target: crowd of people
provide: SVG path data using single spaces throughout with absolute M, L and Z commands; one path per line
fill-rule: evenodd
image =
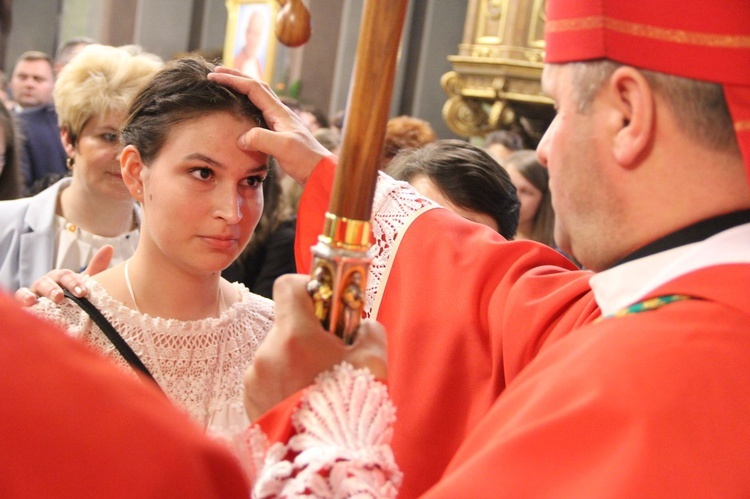
M 311 252 L 328 210 L 341 132 L 309 110 L 284 104 L 263 81 L 192 57 L 164 63 L 138 51 L 89 43 L 55 76 L 51 59 L 33 55 L 21 75 L 50 70 L 52 105 L 70 174 L 35 196 L 0 202 L 0 281 L 32 314 L 2 297 L 2 375 L 10 409 L 0 411 L 8 452 L 3 490 L 60 496 L 82 490 L 212 497 L 315 497 L 698 496 L 743 497 L 750 491 L 746 470 L 750 439 L 743 416 L 750 411 L 750 390 L 744 380 L 750 343 L 750 302 L 743 291 L 750 279 L 750 75 L 737 61 L 750 55 L 750 26 L 734 22 L 749 10 L 740 0 L 692 3 L 664 11 L 644 2 L 547 0 L 544 87 L 558 113 L 535 150 L 511 131 L 487 137 L 482 147 L 425 134 L 400 151 L 384 148 L 371 219 L 374 243 L 363 316 L 354 345 L 347 346 L 322 329 L 306 288 L 311 265 Z M 5 170 L 18 184 L 23 168 L 12 117 L 4 125 Z M 69 452 L 35 476 L 45 438 Z M 82 303 L 92 305 L 139 359 L 136 366 Z M 12 90 L 11 97 L 29 103 L 47 84 L 43 77 L 33 91 Z M 429 128 L 414 118 L 398 117 L 392 129 Z M 273 301 L 252 289 L 260 282 L 273 284 Z M 116 362 L 104 362 L 80 345 L 86 343 Z M 90 485 L 82 485 L 94 465 L 101 469 Z M 269 258 L 280 271 L 261 271 Z M 37 386 L 15 385 L 19 374 Z M 63 288 L 81 299 L 64 299 Z

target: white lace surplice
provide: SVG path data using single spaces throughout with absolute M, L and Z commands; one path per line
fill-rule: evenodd
M 371 222 L 373 235 L 375 242 L 371 249 L 372 262 L 370 266 L 366 289 L 366 300 L 363 309 L 364 318 L 376 317 L 378 290 L 387 272 L 390 258 L 396 247 L 396 241 L 401 230 L 408 223 L 418 214 L 427 209 L 439 207 L 436 203 L 422 196 L 407 183 L 395 180 L 391 177 L 381 172 L 379 175 L 374 196 L 372 212 L 374 216 Z
M 251 427 L 237 445 L 253 485 L 252 498 L 288 497 L 345 498 L 349 497 L 374 498 L 397 497 L 402 475 L 395 462 L 390 445 L 395 412 L 384 385 L 376 381 L 368 370 L 355 370 L 350 364 L 344 363 L 321 375 L 303 396 L 300 406 L 291 418 L 296 433 L 287 444 L 277 443 L 269 446 L 267 439 L 258 426 Z
M 234 284 L 242 299 L 223 312 L 220 317 L 193 321 L 183 321 L 155 318 L 132 310 L 110 296 L 101 285 L 92 279 L 88 279 L 89 299 L 105 316 L 140 358 L 165 392 L 178 406 L 186 410 L 199 425 L 215 436 L 228 437 L 244 430 L 249 423 L 243 404 L 243 374 L 249 366 L 260 343 L 272 325 L 274 318 L 273 301 L 251 293 L 242 285 Z M 115 360 L 125 368 L 130 369 L 112 344 L 81 308 L 67 299 L 58 306 L 46 298 L 33 308 L 36 313 L 53 320 L 75 337 L 81 338 Z

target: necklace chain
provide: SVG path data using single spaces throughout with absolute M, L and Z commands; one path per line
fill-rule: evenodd
M 124 270 L 124 274 L 126 285 L 128 289 L 130 296 L 136 311 L 140 313 L 140 310 L 137 304 L 134 294 L 130 279 L 129 272 L 129 266 L 130 258 L 125 263 Z
M 124 270 L 124 274 L 126 285 L 130 295 L 131 299 L 136 311 L 139 313 L 141 313 L 136 300 L 130 278 L 129 271 L 129 267 L 130 259 L 125 261 Z M 219 281 L 218 298 L 218 315 L 222 314 L 224 307 L 224 301 L 223 290 L 220 282 Z

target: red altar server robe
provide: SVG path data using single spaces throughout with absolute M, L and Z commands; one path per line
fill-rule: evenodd
M 149 385 L 150 381 L 130 376 L 106 359 L 51 325 L 23 310 L 11 298 L 0 294 L 0 441 L 2 445 L 0 456 L 0 497 L 49 498 L 123 497 L 136 498 L 248 498 L 249 489 L 238 462 L 222 445 L 212 441 L 161 393 Z
M 509 497 L 633 495 L 750 494 L 750 430 L 745 421 L 750 414 L 750 300 L 747 293 L 750 265 L 728 265 L 692 272 L 656 289 L 649 295 L 685 294 L 694 298 L 628 317 L 595 321 L 601 316 L 588 283 L 590 273 L 570 270 L 572 265 L 551 249 L 530 242 L 505 242 L 500 236 L 438 208 L 420 215 L 404 232 L 381 293 L 383 298 L 376 317 L 388 330 L 389 388 L 398 411 L 393 444 L 394 454 L 405 475 L 402 497 L 415 497 L 440 480 L 428 497 Z M 309 271 L 309 249 L 322 227 L 322 217 L 327 208 L 334 165 L 326 159 L 314 171 L 303 195 L 298 228 L 298 259 L 301 271 Z

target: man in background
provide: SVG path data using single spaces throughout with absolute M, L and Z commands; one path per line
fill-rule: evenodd
M 96 42 L 90 38 L 78 37 L 68 41 L 58 49 L 54 62 L 45 53 L 33 51 L 22 54 L 15 66 L 11 83 L 11 90 L 17 105 L 21 110 L 18 115 L 19 126 L 23 137 L 21 152 L 21 160 L 26 194 L 33 194 L 37 189 L 35 184 L 44 182 L 46 177 L 58 177 L 67 174 L 66 161 L 67 156 L 61 142 L 58 121 L 52 97 L 52 91 L 56 77 L 68 62 L 84 47 Z
M 59 47 L 56 53 L 54 63 L 54 68 L 55 76 L 59 75 L 60 71 L 86 46 L 92 44 L 97 43 L 94 39 L 87 37 L 76 37 L 69 40 Z
M 18 112 L 52 103 L 52 92 L 54 85 L 54 76 L 52 59 L 46 53 L 38 51 L 26 51 L 17 60 L 12 73 L 10 84 L 10 89 L 16 105 L 14 110 Z

